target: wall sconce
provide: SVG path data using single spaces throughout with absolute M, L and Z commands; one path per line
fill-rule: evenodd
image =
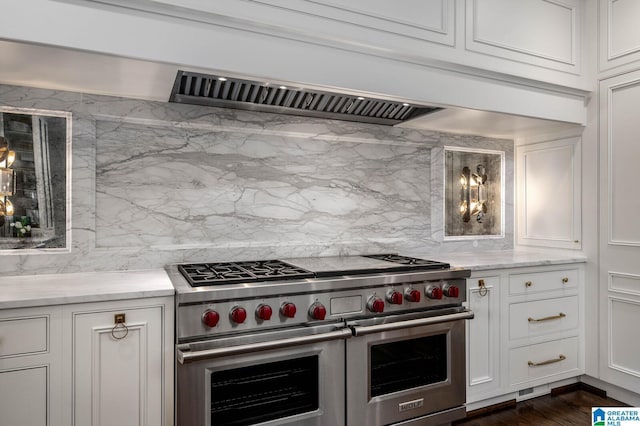
M 10 168 L 13 164 L 17 154 L 13 151 L 9 150 L 8 142 L 5 137 L 0 136 L 0 225 L 4 224 L 5 218 L 7 216 L 13 216 L 14 208 L 8 197 L 14 195 L 16 186 L 15 171 Z
M 464 222 L 469 222 L 472 216 L 476 216 L 476 220 L 481 223 L 484 216 L 487 212 L 487 196 L 485 184 L 487 180 L 486 170 L 483 165 L 478 165 L 476 169 L 476 173 L 472 173 L 470 167 L 464 167 L 460 178 L 461 190 L 460 213 Z

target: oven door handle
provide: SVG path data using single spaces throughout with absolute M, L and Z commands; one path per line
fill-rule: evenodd
M 234 346 L 209 349 L 191 352 L 177 349 L 177 359 L 181 364 L 185 364 L 203 360 L 233 356 L 243 354 L 302 345 L 341 339 L 352 337 L 352 332 L 350 328 L 346 328 L 326 333 L 322 333 L 306 336 L 289 338 L 285 339 Z
M 368 326 L 360 326 L 356 325 L 352 326 L 354 336 L 362 336 L 370 334 L 397 330 L 422 326 L 431 325 L 454 321 L 472 319 L 474 318 L 474 313 L 468 309 L 462 312 L 438 316 L 401 321 Z

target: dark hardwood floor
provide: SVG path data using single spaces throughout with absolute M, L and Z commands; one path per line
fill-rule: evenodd
M 461 425 L 472 426 L 500 426 L 557 425 L 568 426 L 591 425 L 591 408 L 605 406 L 623 406 L 627 405 L 613 399 L 599 396 L 586 390 L 577 390 L 572 392 L 562 393 L 554 396 L 548 395 L 520 402 L 515 406 L 485 415 L 465 419 L 454 423 L 455 426 Z

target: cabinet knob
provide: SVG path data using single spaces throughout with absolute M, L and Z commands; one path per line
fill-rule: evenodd
M 564 284 L 568 283 L 569 280 L 568 277 L 563 277 L 562 279 L 562 283 Z
M 532 281 L 526 281 L 525 284 L 526 287 L 531 287 L 532 285 Z

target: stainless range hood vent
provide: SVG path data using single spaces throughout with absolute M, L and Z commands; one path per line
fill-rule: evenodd
M 400 102 L 328 92 L 272 85 L 267 83 L 182 71 L 178 71 L 169 102 L 230 108 L 331 119 L 390 125 L 394 125 L 415 117 L 427 114 L 442 108 L 411 105 Z

